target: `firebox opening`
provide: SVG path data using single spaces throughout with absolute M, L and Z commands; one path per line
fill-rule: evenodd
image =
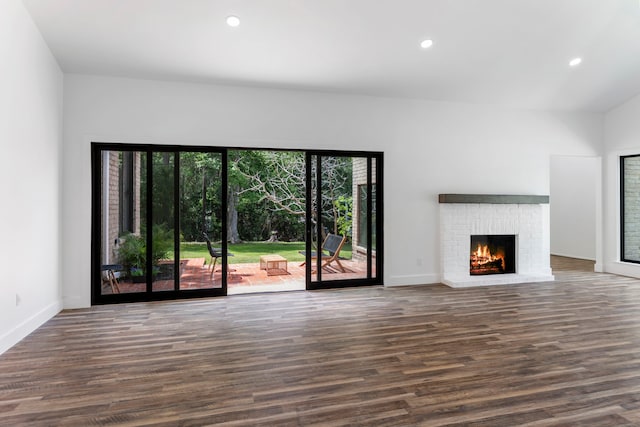
M 470 275 L 476 275 L 507 274 L 516 272 L 515 265 L 515 235 L 471 235 L 470 265 Z

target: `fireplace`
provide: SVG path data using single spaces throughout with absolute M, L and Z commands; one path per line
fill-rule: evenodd
M 452 287 L 490 286 L 495 285 L 538 282 L 554 280 L 550 265 L 549 200 L 548 196 L 525 195 L 467 194 L 440 194 L 441 268 L 441 282 Z M 473 251 L 483 262 L 490 260 L 485 269 L 471 270 Z M 486 252 L 482 247 L 478 250 L 478 243 L 487 247 Z M 475 241 L 479 236 L 484 236 L 482 241 Z
M 469 271 L 470 275 L 512 274 L 516 272 L 515 268 L 516 264 L 515 259 L 516 235 L 471 235 L 470 238 L 471 243 L 470 248 L 470 258 Z

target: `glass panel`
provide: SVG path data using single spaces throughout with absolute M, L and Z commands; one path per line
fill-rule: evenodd
M 358 197 L 357 228 L 354 232 L 354 240 L 360 248 L 361 247 L 366 248 L 368 244 L 368 222 L 369 217 L 368 208 L 368 184 L 357 184 Z
M 222 198 L 221 194 L 222 162 L 221 153 L 191 152 L 182 152 L 180 156 L 180 179 L 179 183 L 180 193 L 180 264 L 181 268 L 180 283 L 180 290 L 221 288 L 222 284 L 220 240 L 222 231 Z M 211 243 L 211 252 L 207 243 L 207 238 Z
M 376 179 L 377 167 L 376 159 L 372 157 L 371 162 L 372 166 L 371 177 L 372 182 L 370 202 L 371 206 L 371 216 L 370 220 L 371 224 L 371 238 L 369 250 L 371 251 L 371 278 L 377 278 L 376 261 L 377 226 L 377 183 Z
M 623 216 L 622 256 L 624 261 L 640 262 L 640 156 L 635 156 L 631 157 L 623 157 L 622 162 Z
M 320 242 L 321 261 L 320 266 L 320 278 L 314 276 L 312 280 L 328 281 L 367 278 L 367 248 L 353 243 L 358 241 L 358 233 L 366 238 L 368 219 L 366 215 L 366 203 L 364 208 L 365 218 L 361 219 L 354 207 L 354 196 L 360 194 L 366 202 L 367 183 L 367 159 L 362 157 L 321 156 L 321 198 L 317 201 L 317 192 L 314 192 L 313 204 L 318 206 L 321 214 L 317 215 L 322 224 L 319 236 L 316 230 L 316 242 Z M 314 263 L 314 271 L 318 268 L 316 259 Z M 362 231 L 358 224 L 364 224 Z
M 101 294 L 145 292 L 146 288 L 143 273 L 146 256 L 146 240 L 145 211 L 144 207 L 145 189 L 142 178 L 146 172 L 146 154 L 141 152 L 123 151 L 103 151 L 101 155 L 101 213 Z
M 354 240 L 357 246 L 357 251 L 366 254 L 368 249 L 369 240 L 371 240 L 371 249 L 375 252 L 376 246 L 376 195 L 375 172 L 375 159 L 372 159 L 372 172 L 371 195 L 368 194 L 369 190 L 366 173 L 354 173 L 354 188 L 357 188 L 357 212 L 355 213 L 354 222 L 357 226 L 354 232 Z M 366 163 L 366 159 L 354 159 L 354 161 Z M 371 239 L 369 238 L 369 233 L 371 233 Z M 371 229 L 368 228 L 371 223 Z
M 229 243 L 229 260 L 228 293 L 233 294 L 268 291 L 303 290 L 306 283 L 304 262 L 305 206 L 306 174 L 305 156 L 303 152 L 262 150 L 231 150 L 228 155 L 229 163 L 227 208 L 228 212 L 227 236 Z
M 173 291 L 175 287 L 175 262 L 174 245 L 175 237 L 174 223 L 175 219 L 174 208 L 174 191 L 175 153 L 163 152 L 152 153 L 152 211 L 151 216 L 152 224 L 152 240 L 151 261 L 153 288 L 153 292 L 164 291 Z
M 311 281 L 315 282 L 319 281 L 318 266 L 321 265 L 316 257 L 319 247 L 322 242 L 322 238 L 321 233 L 318 233 L 318 211 L 319 207 L 317 202 L 318 198 L 318 168 L 319 156 L 313 155 L 311 158 L 310 170 L 311 188 L 311 199 L 310 201 L 312 214 L 310 219 L 312 230 L 310 237 L 311 239 L 311 255 L 310 259 L 311 267 Z

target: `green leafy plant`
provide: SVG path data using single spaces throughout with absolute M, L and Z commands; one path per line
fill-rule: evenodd
M 146 262 L 146 246 L 145 237 L 131 233 L 128 233 L 120 237 L 120 245 L 118 251 L 119 258 L 125 269 L 132 276 L 136 275 L 138 271 L 143 275 Z
M 345 236 L 351 237 L 352 225 L 353 217 L 352 219 L 353 204 L 353 200 L 351 196 L 348 197 L 340 195 L 334 202 L 334 209 L 336 213 L 336 222 L 338 234 Z
M 130 271 L 131 276 L 134 277 L 140 277 L 144 276 L 144 272 L 141 268 L 133 267 L 132 267 Z
M 131 277 L 138 277 L 146 275 L 147 261 L 146 236 L 139 235 L 131 233 L 127 233 L 121 237 L 121 243 L 118 252 L 119 258 L 125 269 Z M 173 232 L 162 225 L 154 225 L 153 228 L 151 255 L 152 265 L 155 267 L 161 259 L 165 259 L 173 247 Z

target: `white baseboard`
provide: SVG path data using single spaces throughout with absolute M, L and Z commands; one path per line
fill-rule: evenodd
M 4 353 L 34 331 L 43 324 L 52 318 L 62 310 L 62 301 L 59 300 L 52 303 L 43 309 L 33 315 L 0 337 L 0 354 Z
M 607 262 L 605 266 L 604 272 L 630 277 L 636 278 L 640 278 L 640 264 L 620 262 Z
M 64 305 L 64 309 L 73 309 L 88 308 L 91 306 L 90 301 L 84 301 L 86 300 L 80 297 L 64 297 L 63 301 Z
M 554 252 L 555 253 L 551 253 L 551 255 L 569 258 L 585 260 L 592 261 L 596 261 L 595 258 L 586 257 L 573 255 L 569 254 L 565 254 Z
M 441 278 L 440 274 L 425 274 L 423 275 L 412 275 L 392 276 L 385 280 L 385 286 L 391 287 L 392 286 L 422 285 L 427 284 L 436 284 L 441 283 Z

